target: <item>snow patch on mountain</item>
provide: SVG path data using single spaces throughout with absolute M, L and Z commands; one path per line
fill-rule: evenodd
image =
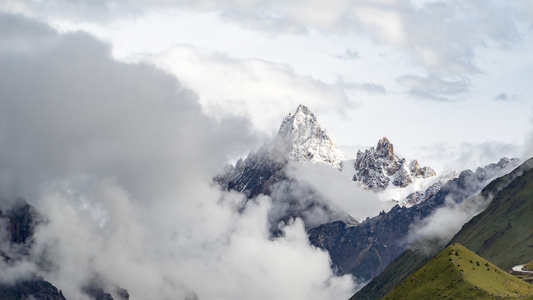
M 415 178 L 411 184 L 403 188 L 395 186 L 390 186 L 386 189 L 377 193 L 378 197 L 382 200 L 393 200 L 403 207 L 410 207 L 426 200 L 437 193 L 447 181 L 451 180 L 458 177 L 460 173 L 459 171 L 453 171 L 453 172 L 438 176 L 434 176 L 426 178 Z

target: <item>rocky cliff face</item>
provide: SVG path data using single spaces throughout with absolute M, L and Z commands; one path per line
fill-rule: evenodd
M 380 191 L 386 189 L 391 184 L 398 187 L 405 187 L 412 183 L 415 178 L 426 178 L 437 175 L 431 167 L 420 167 L 418 160 L 409 161 L 394 154 L 394 149 L 392 143 L 385 137 L 380 140 L 375 148 L 372 147 L 364 152 L 358 151 L 354 166 L 356 172 L 353 177 L 353 181 L 360 182 L 363 188 L 375 191 Z
M 418 221 L 427 217 L 437 209 L 445 204 L 446 199 L 453 199 L 456 203 L 460 203 L 478 192 L 493 179 L 508 172 L 517 165 L 517 160 L 502 159 L 499 163 L 489 165 L 484 168 L 478 168 L 475 173 L 469 170 L 462 172 L 458 178 L 449 181 L 434 195 L 420 204 L 410 207 L 395 206 L 387 213 L 383 212 L 379 215 L 356 226 L 352 226 L 341 221 L 325 224 L 309 230 L 309 239 L 312 244 L 329 252 L 332 262 L 340 275 L 350 273 L 357 277 L 367 280 L 379 274 L 391 261 L 405 250 L 409 245 L 406 238 L 410 230 Z

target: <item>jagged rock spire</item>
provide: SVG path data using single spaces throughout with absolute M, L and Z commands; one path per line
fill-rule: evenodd
M 394 147 L 385 136 L 378 143 L 375 149 L 372 147 L 364 152 L 358 151 L 356 160 L 354 166 L 356 171 L 353 180 L 361 183 L 363 187 L 376 191 L 385 190 L 392 178 L 392 185 L 400 187 L 405 187 L 411 183 L 416 178 L 425 178 L 437 175 L 431 167 L 420 167 L 419 163 L 415 160 L 409 161 L 394 154 Z
M 386 137 L 383 137 L 378 143 L 376 149 L 377 155 L 383 158 L 384 158 L 390 155 L 394 155 L 394 148 L 393 146 Z
M 295 113 L 287 115 L 283 120 L 276 138 L 275 145 L 280 150 L 290 159 L 297 161 L 305 161 L 322 162 L 330 164 L 340 168 L 340 162 L 347 157 L 339 150 L 334 142 L 330 137 L 326 129 L 321 126 L 316 117 L 305 105 L 299 105 Z

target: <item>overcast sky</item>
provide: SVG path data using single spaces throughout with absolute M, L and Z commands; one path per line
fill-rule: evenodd
M 373 146 L 384 135 L 393 142 L 397 151 L 410 158 L 418 158 L 424 165 L 433 165 L 437 170 L 471 168 L 496 160 L 502 156 L 528 157 L 526 148 L 531 130 L 533 91 L 531 80 L 533 76 L 533 1 L 410 1 L 406 0 L 264 1 L 209 0 L 191 1 L 3 1 L 0 10 L 20 14 L 45 21 L 61 32 L 85 30 L 110 44 L 115 58 L 124 62 L 143 61 L 174 74 L 183 84 L 197 93 L 203 110 L 213 118 L 235 115 L 246 117 L 267 138 L 276 133 L 282 117 L 295 110 L 299 103 L 309 106 L 339 145 Z
M 236 208 L 243 195 L 221 192 L 209 182 L 223 164 L 258 148 L 276 134 L 283 117 L 305 103 L 339 145 L 345 145 L 351 158 L 358 146 L 373 146 L 386 135 L 400 154 L 440 170 L 474 168 L 508 156 L 527 157 L 533 155 L 533 1 L 470 1 L 336 0 L 332 1 L 206 0 L 135 0 L 127 1 L 9 0 L 0 2 L 0 199 L 24 196 L 48 219 L 37 228 L 30 262 L 6 266 L 1 282 L 36 272 L 57 285 L 70 299 L 83 299 L 82 286 L 97 277 L 110 289 L 117 285 L 128 289 L 133 299 L 345 299 L 360 286 L 349 276 L 337 277 L 332 273 L 327 253 L 310 246 L 301 220 L 287 223 L 280 238 L 271 239 L 268 232 L 268 211 L 273 202 L 262 196 L 241 214 Z M 341 182 L 320 191 L 345 205 L 350 199 L 337 191 L 354 192 Z M 375 197 L 361 194 L 368 207 Z M 311 177 L 310 183 L 328 183 L 325 179 Z M 43 271 L 42 261 L 50 263 Z

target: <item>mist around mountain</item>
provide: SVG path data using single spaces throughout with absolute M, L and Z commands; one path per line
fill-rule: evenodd
M 241 206 L 244 208 L 247 202 L 260 195 L 267 195 L 272 198 L 273 206 L 269 217 L 271 229 L 275 232 L 278 224 L 298 217 L 303 219 L 307 229 L 335 221 L 342 221 L 348 224 L 356 224 L 383 211 L 388 211 L 399 201 L 393 199 L 393 194 L 408 201 L 400 203 L 404 206 L 411 206 L 427 199 L 438 191 L 444 183 L 457 176 L 436 177 L 434 170 L 429 167 L 420 167 L 416 160 L 407 160 L 396 155 L 392 144 L 386 137 L 378 141 L 377 147 L 359 153 L 357 160 L 348 160 L 329 135 L 327 131 L 307 106 L 300 105 L 294 113 L 289 113 L 282 121 L 277 135 L 273 141 L 262 146 L 258 151 L 250 153 L 248 157 L 239 159 L 234 165 L 227 165 L 224 171 L 215 177 L 214 181 L 225 190 L 243 192 L 248 198 Z M 394 189 L 390 197 L 375 193 L 388 191 Z
M 1 226 L 0 230 L 0 266 L 3 271 L 3 276 L 0 276 L 0 299 L 34 299 L 65 300 L 63 292 L 40 275 L 41 271 L 51 267 L 45 258 L 41 257 L 37 267 L 31 264 L 34 245 L 35 229 L 47 222 L 39 212 L 22 198 L 12 200 L 0 199 L 0 222 Z M 94 278 L 84 283 L 82 296 L 105 300 L 129 300 L 129 294 L 127 290 L 119 287 L 112 288 L 112 294 L 104 290 L 105 284 Z
M 452 176 L 441 181 L 430 168 L 419 166 L 416 160 L 408 162 L 395 155 L 392 144 L 385 138 L 379 140 L 377 150 L 370 149 L 365 155 L 359 154 L 359 169 L 354 162 L 354 169 L 361 171 L 359 177 L 349 178 L 343 170 L 347 161 L 313 114 L 304 106 L 299 106 L 295 114 L 291 114 L 283 120 L 278 137 L 244 159 L 240 159 L 234 166 L 228 165 L 225 170 L 214 178 L 215 184 L 230 193 L 231 197 L 221 198 L 219 203 L 235 209 L 236 218 L 245 218 L 258 209 L 265 212 L 269 240 L 275 243 L 291 237 L 294 225 L 308 232 L 308 240 L 299 242 L 307 243 L 325 251 L 330 260 L 332 270 L 335 276 L 350 275 L 357 281 L 369 280 L 381 272 L 397 256 L 412 243 L 413 237 L 419 235 L 421 228 L 430 228 L 432 217 L 441 209 L 450 209 L 462 205 L 465 199 L 484 186 L 491 179 L 508 171 L 517 162 L 508 158 L 475 171 L 464 171 L 456 178 Z M 80 295 L 100 299 L 129 299 L 128 291 L 101 278 L 101 273 L 94 273 L 81 283 Z M 405 188 L 419 179 L 425 180 L 433 176 L 440 186 L 431 185 L 428 189 L 416 190 L 419 201 L 408 205 L 397 205 L 395 201 L 384 201 L 375 194 L 390 188 Z M 24 276 L 17 284 L 4 287 L 2 291 L 7 295 L 37 295 L 45 293 L 62 298 L 62 292 L 42 277 Z M 15 236 L 24 242 L 24 235 L 33 240 L 35 227 L 39 230 L 35 246 L 28 244 L 28 252 L 46 259 L 49 249 L 42 237 L 43 230 L 54 230 L 51 224 L 26 221 L 26 214 L 15 215 L 26 222 L 16 226 Z M 46 274 L 57 268 L 56 263 L 46 261 L 37 267 L 33 266 L 33 259 L 19 251 L 15 256 L 4 255 L 7 264 L 14 265 L 16 255 L 19 262 L 29 265 L 35 273 Z M 390 182 L 381 189 L 373 189 L 360 182 L 365 174 L 372 180 L 386 173 Z M 356 220 L 345 209 L 349 201 L 355 201 L 361 214 Z M 264 207 L 266 196 L 270 206 Z M 186 292 L 194 298 L 194 291 Z M 345 281 L 346 276 L 337 278 Z M 25 206 L 29 212 L 32 206 Z
M 491 201 L 492 194 L 473 197 L 494 179 L 511 171 L 519 162 L 515 159 L 503 159 L 497 163 L 488 165 L 473 172 L 468 170 L 456 175 L 437 176 L 430 167 L 420 167 L 416 160 L 409 161 L 395 155 L 393 146 L 387 138 L 382 138 L 375 147 L 364 152 L 359 152 L 355 161 L 343 160 L 335 144 L 308 108 L 300 105 L 294 114 L 289 114 L 283 121 L 278 134 L 274 141 L 232 166 L 228 166 L 225 171 L 214 179 L 224 189 L 237 191 L 247 194 L 247 199 L 240 205 L 244 212 L 248 203 L 260 195 L 268 195 L 272 200 L 272 206 L 269 212 L 269 225 L 272 236 L 280 235 L 279 227 L 293 219 L 302 218 L 311 244 L 326 251 L 330 256 L 333 270 L 339 275 L 350 274 L 360 281 L 367 281 L 378 275 L 399 255 L 412 244 L 421 238 L 429 237 L 434 240 L 435 250 L 447 243 L 466 221 L 479 212 Z M 381 204 L 388 203 L 392 209 L 383 209 L 377 215 L 372 214 L 354 219 L 351 214 L 342 209 L 346 200 L 334 202 L 339 197 L 323 186 L 334 186 L 337 182 L 337 190 L 343 190 L 354 203 L 358 203 L 360 210 L 364 210 L 365 204 L 362 200 L 369 199 L 369 207 L 377 208 Z M 391 189 L 403 189 L 421 181 L 426 181 L 425 185 L 416 184 L 419 190 L 411 188 L 411 193 L 403 193 L 406 200 L 385 202 L 377 196 Z M 346 181 L 349 167 L 355 171 L 351 183 Z M 376 197 L 360 197 L 365 190 Z M 338 188 L 341 181 L 343 186 L 352 186 L 354 190 Z M 412 271 L 407 262 L 405 272 Z M 401 204 L 392 207 L 397 201 Z
M 110 295 L 116 300 L 121 298 L 118 287 L 126 289 L 131 299 L 310 299 L 345 298 L 354 292 L 355 282 L 348 276 L 336 276 L 331 269 L 327 253 L 310 246 L 302 219 L 292 220 L 280 229 L 282 234 L 272 240 L 269 229 L 268 214 L 272 200 L 264 194 L 249 202 L 245 211 L 238 210 L 245 196 L 241 193 L 223 191 L 211 181 L 225 162 L 244 149 L 256 149 L 259 138 L 245 118 L 231 117 L 214 120 L 203 113 L 196 94 L 170 75 L 145 64 L 126 64 L 113 59 L 111 46 L 84 32 L 59 33 L 44 23 L 15 14 L 0 14 L 0 24 L 7 24 L 0 35 L 3 41 L 15 39 L 26 52 L 0 47 L 0 126 L 0 198 L 6 201 L 0 209 L 5 215 L 17 197 L 23 197 L 46 221 L 35 225 L 29 255 L 20 255 L 2 270 L 1 282 L 13 286 L 16 280 L 28 278 L 34 273 L 53 285 L 68 299 L 91 299 L 87 294 Z M 2 240 L 2 245 L 18 253 L 19 247 Z
M 231 298 L 244 298 L 260 292 L 262 298 L 269 299 L 291 294 L 320 299 L 331 294 L 350 296 L 359 283 L 375 276 L 410 243 L 412 228 L 441 207 L 452 207 L 483 186 L 491 178 L 507 170 L 515 161 L 505 160 L 478 170 L 464 172 L 456 178 L 451 177 L 438 188 L 417 191 L 426 195 L 409 207 L 388 199 L 381 199 L 373 189 L 363 186 L 343 171 L 347 161 L 328 134 L 308 108 L 302 106 L 284 119 L 277 138 L 214 177 L 212 185 L 202 181 L 212 175 L 210 165 L 223 156 L 206 158 L 190 149 L 217 149 L 218 142 L 199 131 L 194 147 L 183 148 L 170 140 L 158 144 L 159 155 L 146 156 L 154 147 L 142 148 L 153 137 L 148 131 L 119 150 L 132 156 L 116 161 L 112 152 L 78 154 L 88 141 L 82 139 L 64 142 L 73 149 L 62 149 L 76 164 L 63 163 L 70 168 L 58 170 L 63 175 L 46 180 L 27 172 L 26 160 L 22 166 L 15 159 L 9 167 L 24 175 L 27 185 L 50 187 L 37 202 L 37 209 L 46 221 L 35 224 L 29 255 L 21 255 L 8 273 L 11 278 L 52 285 L 67 297 L 99 297 L 119 299 L 137 295 L 166 297 L 172 295 L 186 299 L 211 296 L 221 293 Z M 360 163 L 361 174 L 377 175 L 389 162 L 392 167 L 387 188 L 418 188 L 417 181 L 435 177 L 429 169 L 395 156 L 391 143 L 385 138 L 378 142 L 380 151 L 367 153 L 386 154 L 370 164 Z M 183 125 L 197 122 L 200 127 L 215 131 L 206 120 L 186 118 Z M 156 120 L 160 115 L 142 110 L 129 111 L 132 120 L 146 112 L 149 119 Z M 205 290 L 204 280 L 215 282 L 224 274 L 227 283 Z M 87 169 L 87 161 L 95 161 L 93 176 L 82 176 L 79 172 Z M 231 283 L 248 281 L 247 290 L 234 289 Z M 303 295 L 299 286 L 286 285 L 290 278 L 307 287 Z M 232 119 L 227 125 L 232 133 L 241 123 Z M 124 130 L 121 126 L 109 134 L 120 139 Z M 270 278 L 267 283 L 254 280 L 258 273 Z M 133 171 L 131 163 L 139 156 L 155 160 L 140 160 Z M 61 162 L 61 157 L 52 151 L 43 154 Z M 163 132 L 174 130 L 167 124 L 157 123 Z M 267 288 L 273 284 L 285 287 L 274 291 Z M 290 272 L 280 273 L 289 263 L 293 266 Z M 117 177 L 98 176 L 112 171 Z M 102 155 L 114 165 L 101 163 Z M 130 153 L 132 143 L 140 152 Z M 21 293 L 27 289 L 22 285 L 15 288 Z M 373 154 L 360 161 L 373 161 Z M 138 276 L 129 277 L 131 267 Z M 108 117 L 108 111 L 94 113 Z M 23 147 L 15 140 L 11 147 Z M 30 149 L 39 149 L 41 140 L 35 140 L 38 145 Z M 120 64 L 113 70 L 121 74 Z M 30 278 L 32 272 L 42 277 Z M 80 128 L 68 128 L 76 133 Z M 409 183 L 401 185 L 399 178 Z M 234 268 L 245 264 L 248 268 Z
M 0 201 L 1 208 L 0 213 L 0 266 L 2 270 L 2 275 L 0 278 L 0 299 L 26 299 L 32 297 L 36 297 L 40 299 L 61 300 L 65 299 L 61 291 L 44 279 L 33 272 L 24 274 L 24 261 L 26 257 L 30 255 L 35 223 L 39 221 L 38 215 L 34 208 L 28 204 L 24 200 L 19 198 L 14 200 L 12 205 L 6 207 L 4 199 Z M 24 275 L 20 277 L 13 276 L 13 272 L 17 270 Z
M 2 224 L 2 272 L 0 282 L 16 289 L 23 295 L 28 291 L 42 298 L 33 288 L 39 286 L 58 297 L 59 290 L 66 299 L 114 298 L 151 299 L 297 299 L 315 300 L 348 298 L 359 286 L 350 273 L 339 275 L 327 250 L 311 245 L 308 234 L 315 227 L 339 222 L 356 227 L 382 212 L 386 214 L 396 203 L 369 189 L 361 189 L 352 176 L 344 176 L 348 166 L 336 153 L 332 136 L 301 108 L 297 115 L 291 106 L 285 113 L 293 112 L 287 119 L 285 149 L 268 142 L 280 155 L 263 160 L 260 155 L 235 167 L 238 176 L 244 169 L 245 177 L 228 176 L 231 189 L 212 182 L 225 162 L 252 149 L 258 149 L 264 136 L 254 129 L 254 114 L 260 119 L 269 101 L 250 100 L 261 105 L 230 113 L 218 111 L 215 104 L 208 115 L 198 93 L 186 82 L 150 64 L 117 61 L 115 47 L 84 31 L 60 31 L 34 16 L 5 11 L 0 17 L 0 185 L 1 211 L 7 217 Z M 336 112 L 342 111 L 347 99 L 342 92 L 333 105 L 320 80 L 301 77 L 289 69 L 259 62 L 260 70 L 273 66 L 273 72 L 286 78 L 282 81 L 299 89 L 320 85 L 313 99 L 302 97 L 308 104 L 322 103 L 320 110 L 336 107 Z M 43 218 L 28 228 L 24 212 L 19 217 L 10 213 L 18 197 L 23 197 Z M 419 179 L 416 164 L 405 164 L 407 175 L 416 177 L 407 187 L 395 186 L 389 177 L 389 186 L 411 192 L 418 189 L 417 183 L 433 180 L 434 176 Z M 284 110 L 303 94 L 297 93 L 276 100 Z M 213 87 L 227 84 L 202 78 L 202 87 L 221 97 Z M 232 94 L 241 96 L 242 86 L 231 86 Z M 223 55 L 218 58 L 234 67 L 245 61 L 230 62 Z M 358 131 L 347 127 L 358 144 Z M 7 6 L 25 8 L 10 0 Z M 255 163 L 263 169 L 253 173 Z M 11 227 L 17 234 L 12 242 Z

